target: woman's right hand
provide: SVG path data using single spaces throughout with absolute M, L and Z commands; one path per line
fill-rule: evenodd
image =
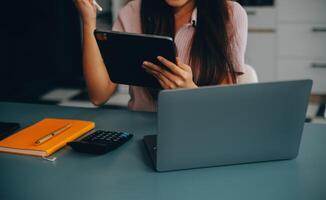
M 89 27 L 87 28 L 95 29 L 96 27 L 96 8 L 94 4 L 93 5 L 93 0 L 74 0 L 74 2 L 82 18 L 84 28 L 85 27 Z

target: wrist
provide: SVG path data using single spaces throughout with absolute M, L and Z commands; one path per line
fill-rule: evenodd
M 93 34 L 96 28 L 96 25 L 92 24 L 85 24 L 84 22 L 83 27 L 84 35 L 85 33 L 88 34 L 91 33 L 89 34 Z

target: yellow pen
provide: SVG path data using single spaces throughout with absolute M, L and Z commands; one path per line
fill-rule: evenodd
M 73 125 L 69 124 L 66 124 L 66 125 L 52 132 L 45 136 L 44 136 L 36 141 L 35 143 L 37 144 L 41 144 L 47 141 L 53 137 L 65 131 L 71 127 Z
M 95 1 L 97 0 L 93 0 L 93 3 L 95 7 L 96 7 L 98 11 L 102 11 L 103 10 L 101 6 Z

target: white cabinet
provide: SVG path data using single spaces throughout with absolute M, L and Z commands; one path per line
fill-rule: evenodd
M 276 61 L 276 28 L 275 30 L 277 18 L 276 13 L 276 9 L 272 7 L 245 7 L 248 17 L 248 40 L 245 59 L 246 64 L 251 65 L 256 71 L 260 82 L 273 81 L 277 80 Z
M 306 59 L 305 59 L 280 58 L 278 62 L 279 69 L 278 74 L 279 72 L 278 77 L 282 80 L 300 79 L 304 78 L 309 79 L 313 79 L 314 83 L 313 84 L 313 90 L 315 94 L 325 94 L 326 88 L 326 59 L 321 60 L 317 59 L 312 60 Z
M 249 30 L 252 29 L 272 29 L 276 27 L 277 21 L 277 15 L 275 7 L 246 7 L 245 9 L 247 13 L 248 16 Z
M 324 0 L 277 0 L 278 15 L 278 19 L 280 22 L 301 23 L 325 23 L 326 21 L 326 1 Z
M 278 32 L 278 36 L 279 55 L 282 57 L 286 56 L 288 57 L 321 58 L 326 58 L 326 24 L 316 24 L 312 23 L 308 24 L 299 24 L 285 23 L 279 25 Z
M 278 0 L 278 30 L 277 37 L 278 43 L 277 47 L 278 67 L 277 73 L 278 79 L 283 80 L 308 78 L 314 80 L 312 94 L 326 94 L 326 0 Z
M 276 45 L 276 34 L 272 32 L 273 33 L 268 33 L 250 32 L 248 36 L 248 41 L 246 57 L 246 63 L 254 67 L 257 73 L 260 82 L 269 81 L 275 81 L 277 77 L 276 74 L 276 57 L 275 53 Z

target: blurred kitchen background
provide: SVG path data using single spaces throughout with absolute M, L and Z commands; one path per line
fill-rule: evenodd
M 5 14 L 5 21 L 1 31 L 0 59 L 0 101 L 11 101 L 62 105 L 67 106 L 95 107 L 89 102 L 82 73 L 81 54 L 81 29 L 79 17 L 72 0 L 22 1 L 7 7 L 16 9 Z M 314 80 L 313 93 L 307 115 L 308 120 L 325 123 L 326 79 L 326 0 L 237 0 L 246 9 L 249 21 L 249 28 L 248 43 L 246 55 L 246 63 L 254 67 L 257 72 L 260 82 L 282 80 L 309 78 Z M 118 11 L 128 0 L 96 0 L 104 8 L 103 12 L 98 13 L 98 29 L 110 29 L 117 15 Z M 121 86 L 116 94 L 107 103 L 103 108 L 110 108 L 125 109 L 129 98 L 127 86 Z

